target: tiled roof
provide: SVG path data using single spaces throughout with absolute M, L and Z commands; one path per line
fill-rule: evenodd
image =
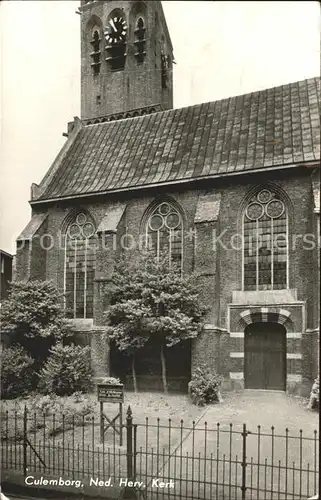
M 184 181 L 236 172 L 241 172 L 313 161 L 320 159 L 320 78 L 312 78 L 307 80 L 208 103 L 156 113 L 149 115 L 93 125 L 81 126 L 61 152 L 41 184 L 34 192 L 34 200 L 41 200 L 90 194 Z

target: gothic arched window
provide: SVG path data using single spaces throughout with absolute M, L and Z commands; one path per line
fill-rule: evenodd
M 139 17 L 136 24 L 135 35 L 135 42 L 134 40 L 135 48 L 135 56 L 138 62 L 141 63 L 144 61 L 146 54 L 146 30 L 144 21 L 142 17 Z
M 157 257 L 163 252 L 168 252 L 169 256 L 170 262 L 174 262 L 181 268 L 182 264 L 183 242 L 182 233 L 183 235 L 183 223 L 181 215 L 179 212 L 171 203 L 166 201 L 159 204 L 150 215 L 147 221 L 146 230 L 147 241 L 149 246 L 155 250 Z
M 273 189 L 263 189 L 251 198 L 244 211 L 243 216 L 243 290 L 269 290 L 284 289 L 288 287 L 288 213 L 286 205 Z
M 100 73 L 101 61 L 101 46 L 100 48 L 101 41 L 100 32 L 99 28 L 95 27 L 93 30 L 91 43 L 92 49 L 91 55 L 92 61 L 91 65 L 93 69 L 94 74 L 96 75 Z
M 162 35 L 161 40 L 160 47 L 161 45 L 161 74 L 162 88 L 167 88 L 168 86 L 169 80 L 170 62 L 170 58 L 167 52 L 167 48 L 164 35 Z
M 64 282 L 65 304 L 67 312 L 67 316 L 73 318 L 93 318 L 93 285 L 95 265 L 95 250 L 96 238 L 95 234 L 96 230 L 94 224 L 88 215 L 83 212 L 79 212 L 68 225 L 65 237 L 65 253 Z

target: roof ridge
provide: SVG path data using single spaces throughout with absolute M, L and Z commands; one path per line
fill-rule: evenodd
M 320 138 L 319 127 L 320 105 L 320 88 L 315 77 L 300 81 L 223 99 L 136 117 L 139 121 L 129 118 L 104 123 L 111 125 L 103 128 L 96 128 L 79 123 L 68 139 L 68 146 L 49 171 L 49 177 L 35 193 L 32 201 L 51 200 L 61 197 L 81 196 L 95 192 L 109 192 L 140 188 L 144 186 L 171 184 L 193 181 L 197 178 L 215 178 L 229 174 L 264 171 L 278 165 L 283 168 L 299 164 L 308 165 L 320 157 Z
M 185 109 L 190 108 L 196 106 L 206 105 L 211 103 L 215 103 L 249 95 L 262 93 L 268 91 L 280 88 L 288 87 L 299 84 L 304 82 L 306 83 L 310 81 L 317 80 L 321 81 L 321 76 L 315 76 L 304 79 L 300 80 L 286 83 L 279 85 L 275 85 L 271 87 L 266 87 L 262 89 L 243 93 L 209 101 L 193 104 L 195 105 L 190 105 L 177 108 L 174 108 L 170 110 L 165 110 L 168 111 L 174 111 L 178 109 Z M 165 111 L 158 111 L 152 114 L 164 113 Z
M 207 105 L 218 102 L 227 101 L 254 94 L 258 94 L 276 89 L 280 89 L 286 87 L 290 87 L 304 82 L 306 83 L 310 81 L 317 80 L 321 81 L 321 76 L 315 76 L 304 79 L 296 81 L 288 82 L 280 85 L 276 85 L 269 87 L 264 87 L 263 89 L 255 90 L 249 92 L 245 92 L 236 95 L 232 95 L 218 99 L 182 106 L 178 107 L 174 107 L 170 109 L 164 110 L 157 110 L 152 113 L 136 116 L 126 117 L 117 119 L 110 121 L 105 121 L 103 122 L 86 124 L 86 119 L 82 121 L 84 127 L 89 127 L 103 125 L 107 125 L 116 121 L 119 122 L 139 119 L 143 119 L 147 116 L 154 115 L 175 113 L 176 111 L 181 110 L 192 108 L 200 107 L 203 105 Z

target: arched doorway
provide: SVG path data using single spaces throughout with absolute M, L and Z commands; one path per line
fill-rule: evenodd
M 258 389 L 285 390 L 286 386 L 286 332 L 285 327 L 277 323 L 267 322 L 250 323 L 245 329 L 244 346 L 244 367 L 245 389 Z

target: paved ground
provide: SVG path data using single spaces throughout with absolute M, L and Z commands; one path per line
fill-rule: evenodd
M 182 494 L 184 499 L 232 500 L 241 498 L 243 439 L 241 435 L 244 422 L 250 432 L 246 439 L 246 460 L 248 464 L 246 468 L 247 499 L 270 500 L 305 499 L 314 493 L 317 477 L 311 470 L 318 470 L 316 449 L 317 441 L 314 431 L 318 429 L 318 414 L 307 409 L 307 400 L 291 397 L 281 392 L 247 391 L 241 393 L 225 394 L 223 404 L 208 407 L 197 423 L 194 431 L 190 432 L 161 468 L 159 476 L 169 479 L 175 477 L 181 478 L 175 484 L 176 494 Z M 153 492 L 151 498 L 172 499 L 174 491 L 158 496 Z
M 223 396 L 223 404 L 209 407 L 203 419 L 209 422 L 230 422 L 234 425 L 241 425 L 246 422 L 248 429 L 261 425 L 262 429 L 270 429 L 273 424 L 276 431 L 284 432 L 286 428 L 293 432 L 297 432 L 301 429 L 306 433 L 312 434 L 313 430 L 318 429 L 318 413 L 307 409 L 307 400 L 302 398 L 291 397 L 282 392 L 272 391 L 247 390 L 237 393 L 229 393 Z

